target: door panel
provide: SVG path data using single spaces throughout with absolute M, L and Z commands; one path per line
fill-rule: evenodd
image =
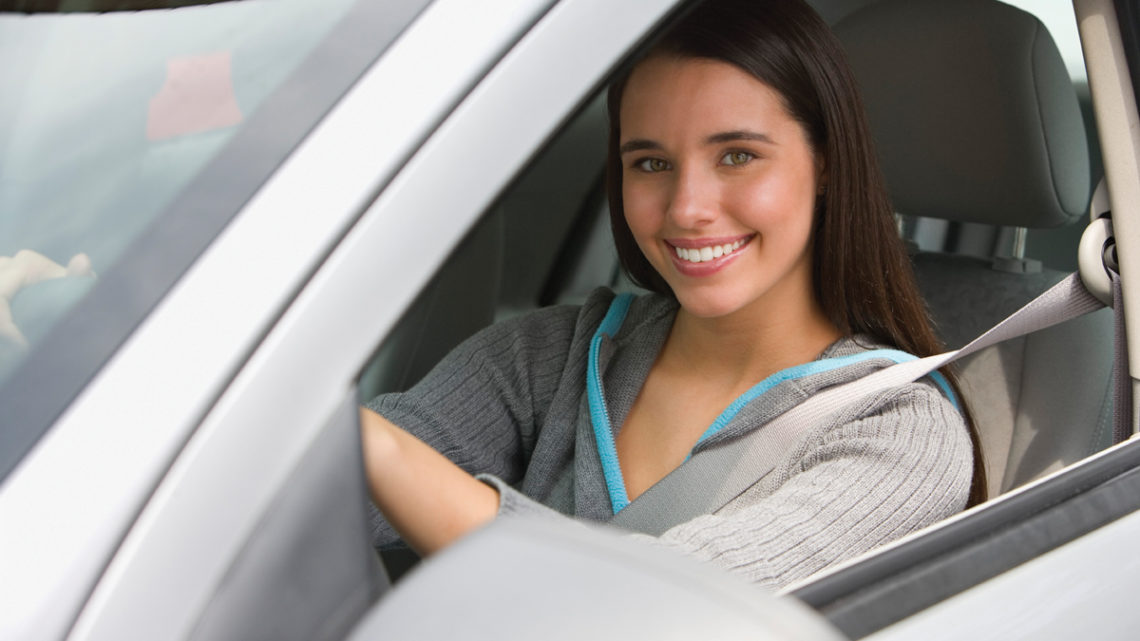
M 264 514 L 215 593 L 190 638 L 203 641 L 270 639 L 279 641 L 338 640 L 387 586 L 387 579 L 379 565 L 368 536 L 365 483 L 360 444 L 356 393 L 353 389 L 316 438 Z

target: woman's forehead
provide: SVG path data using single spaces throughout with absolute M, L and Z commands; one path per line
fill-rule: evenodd
M 780 93 L 738 66 L 716 60 L 659 55 L 648 58 L 635 67 L 626 84 L 620 107 L 622 138 L 665 134 L 680 134 L 711 135 L 720 131 L 743 129 L 771 129 L 785 126 L 791 119 Z

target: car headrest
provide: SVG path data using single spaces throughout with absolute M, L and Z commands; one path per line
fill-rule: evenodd
M 1067 224 L 1085 212 L 1091 191 L 1088 143 L 1075 91 L 1057 47 L 1043 24 L 1029 13 L 994 0 L 886 0 L 869 5 L 845 18 L 835 26 L 859 82 L 895 208 L 900 213 L 958 221 L 1035 228 Z

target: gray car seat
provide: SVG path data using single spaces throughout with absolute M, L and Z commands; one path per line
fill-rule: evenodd
M 361 400 L 369 400 L 380 394 L 406 390 L 417 382 L 445 355 L 466 338 L 493 322 L 501 279 L 504 230 L 501 210 L 492 209 L 468 234 L 413 303 L 364 369 L 358 385 Z
M 1050 228 L 1079 222 L 1089 202 L 1091 181 L 1088 144 L 1073 85 L 1050 34 L 1034 16 L 994 0 L 884 0 L 852 14 L 835 25 L 859 80 L 896 211 L 905 215 L 1016 228 Z M 989 349 L 969 358 L 960 368 L 964 391 L 981 432 L 992 496 L 1080 459 L 1108 444 L 1111 435 L 1109 399 L 1113 320 L 1106 310 L 1073 322 Z M 1065 276 L 1023 256 L 991 258 L 921 251 L 914 256 L 916 272 L 938 330 L 949 347 L 959 347 Z
M 573 242 L 581 208 L 603 167 L 606 136 L 604 103 L 598 98 L 567 126 L 499 199 L 443 265 L 363 371 L 359 385 L 361 399 L 370 399 L 381 393 L 401 391 L 413 385 L 456 345 L 491 322 L 529 311 L 543 304 L 568 301 L 559 297 L 543 298 L 549 281 L 560 281 L 568 274 L 559 268 L 560 247 Z M 582 283 L 584 292 L 608 281 Z

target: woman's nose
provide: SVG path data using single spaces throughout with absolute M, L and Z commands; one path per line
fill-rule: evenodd
M 716 216 L 716 188 L 715 181 L 698 170 L 690 169 L 676 172 L 667 214 L 676 225 L 683 228 L 696 228 L 713 221 Z

